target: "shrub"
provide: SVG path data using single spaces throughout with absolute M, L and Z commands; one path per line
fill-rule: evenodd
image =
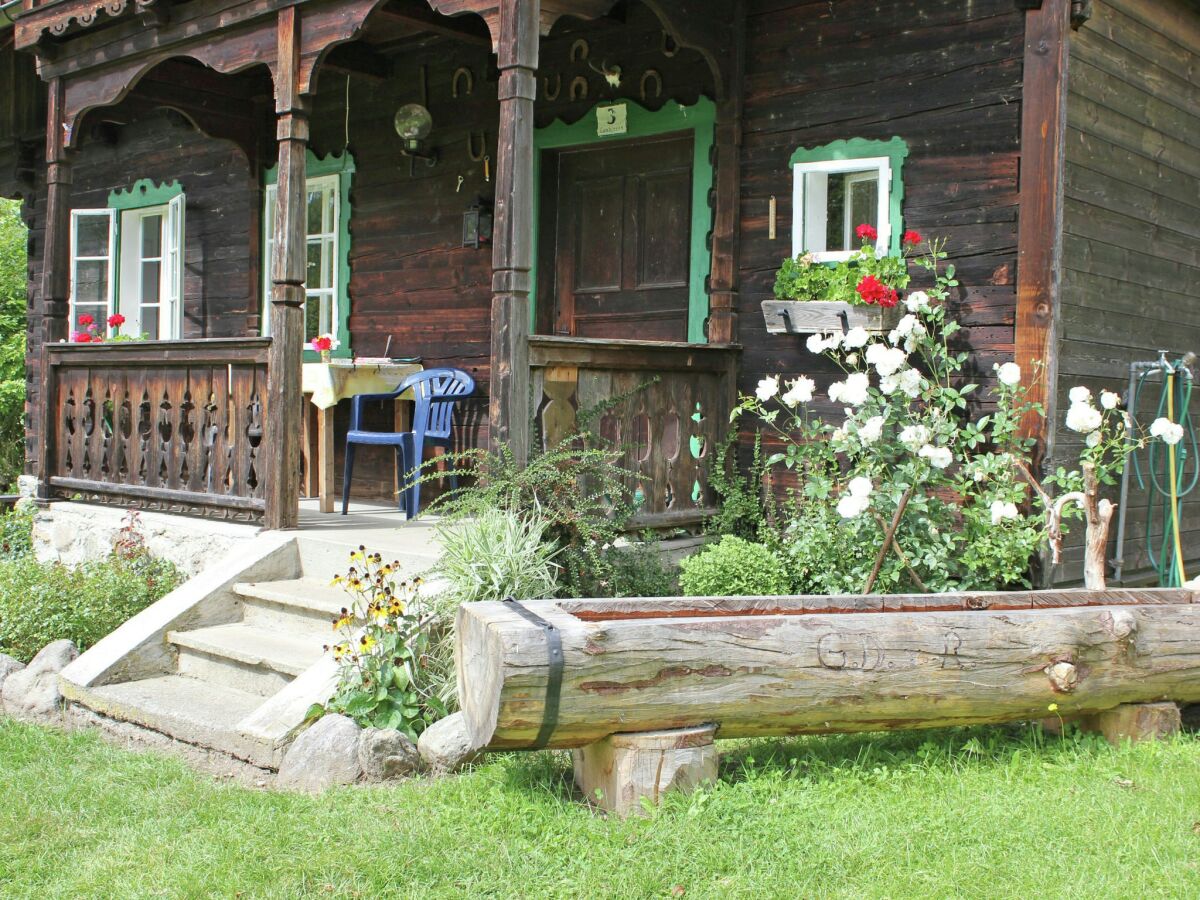
M 49 642 L 68 638 L 85 649 L 173 589 L 181 581 L 178 572 L 171 563 L 142 554 L 130 558 L 114 555 L 73 570 L 57 563 L 45 564 L 38 562 L 30 553 L 17 558 L 0 561 L 0 650 L 26 662 Z
M 686 596 L 761 596 L 786 594 L 790 592 L 790 582 L 783 562 L 770 548 L 732 536 L 725 536 L 717 543 L 708 546 L 681 564 L 680 584 Z
M 624 597 L 652 597 L 673 596 L 676 591 L 676 573 L 673 567 L 664 562 L 658 542 L 645 538 L 641 541 L 624 547 L 615 547 L 609 551 L 608 558 L 612 580 L 603 596 Z
M 32 528 L 34 512 L 32 504 L 16 508 L 0 517 L 0 560 L 16 559 L 32 552 Z
M 449 581 L 451 597 L 454 603 L 502 600 L 510 596 L 520 599 L 542 599 L 555 594 L 557 565 L 553 561 L 560 551 L 555 542 L 547 538 L 548 522 L 537 514 L 520 515 L 510 510 L 491 509 L 474 518 L 445 524 L 437 530 L 443 553 L 435 571 Z

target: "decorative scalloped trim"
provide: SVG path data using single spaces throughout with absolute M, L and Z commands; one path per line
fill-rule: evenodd
M 111 18 L 119 17 L 133 4 L 133 0 L 102 0 L 102 2 L 83 3 L 76 8 L 42 24 L 39 30 L 39 35 L 48 34 L 55 37 L 61 37 L 68 33 L 73 23 L 82 28 L 92 27 L 102 15 Z M 156 0 L 136 0 L 136 6 L 140 8 L 152 5 Z
M 164 204 L 183 192 L 182 186 L 178 180 L 156 184 L 152 179 L 146 178 L 137 181 L 128 189 L 109 192 L 107 207 L 115 209 L 129 209 Z

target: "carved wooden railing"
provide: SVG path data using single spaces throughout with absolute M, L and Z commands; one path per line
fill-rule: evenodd
M 539 336 L 529 339 L 533 395 L 542 445 L 549 448 L 577 431 L 577 412 L 597 408 L 605 401 L 620 398 L 591 425 L 606 441 L 622 450 L 621 466 L 635 474 L 627 486 L 640 508 L 630 526 L 641 529 L 697 525 L 717 509 L 708 475 L 718 444 L 725 438 L 735 390 L 737 347 L 638 341 L 615 341 Z
M 264 481 L 275 459 L 264 439 L 267 416 L 267 355 L 271 340 L 255 338 L 100 344 L 51 344 L 44 349 L 49 378 L 44 476 L 54 497 L 81 497 L 88 501 L 249 521 L 261 520 L 265 510 Z

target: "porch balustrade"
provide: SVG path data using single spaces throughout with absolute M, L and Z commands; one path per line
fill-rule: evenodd
M 262 520 L 265 511 L 264 486 L 278 465 L 277 452 L 267 443 L 268 363 L 269 339 L 253 338 L 100 344 L 50 344 L 44 349 L 49 394 L 46 399 L 48 482 L 53 495 L 152 509 L 250 521 Z
M 533 396 L 542 447 L 551 447 L 580 430 L 579 413 L 600 411 L 588 427 L 620 452 L 619 464 L 631 473 L 626 487 L 640 507 L 630 526 L 638 529 L 697 525 L 717 510 L 709 476 L 719 443 L 725 439 L 735 390 L 737 347 L 535 336 L 529 338 Z

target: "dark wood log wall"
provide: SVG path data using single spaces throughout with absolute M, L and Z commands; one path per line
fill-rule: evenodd
M 1200 309 L 1193 289 L 1200 277 L 1200 11 L 1184 0 L 1093 0 L 1091 18 L 1072 37 L 1069 58 L 1060 354 L 1058 391 L 1060 412 L 1067 409 L 1066 394 L 1075 383 L 1124 392 L 1131 361 L 1155 359 L 1161 349 L 1175 357 L 1200 348 Z M 1126 574 L 1133 578 L 1151 577 L 1144 545 L 1148 498 L 1134 486 L 1128 508 L 1130 537 L 1139 539 L 1125 548 Z M 1194 495 L 1183 505 L 1184 553 L 1190 577 L 1200 561 L 1200 498 Z M 1082 533 L 1077 527 L 1064 553 L 1064 563 L 1052 575 L 1056 582 L 1078 582 L 1082 572 Z M 1055 458 L 1066 466 L 1078 460 L 1080 437 L 1059 424 Z M 1157 413 L 1146 403 L 1138 413 L 1146 426 Z
M 963 340 L 974 352 L 971 367 L 985 385 L 992 384 L 992 363 L 1011 359 L 1013 349 L 1023 16 L 1011 0 L 905 2 L 752 0 L 748 7 L 742 197 L 740 340 L 745 347 L 740 387 L 746 393 L 765 373 L 812 374 L 822 392 L 836 373 L 806 351 L 803 336 L 767 335 L 759 303 L 771 296 L 776 271 L 791 249 L 792 177 L 788 162 L 793 150 L 850 138 L 887 139 L 897 134 L 908 143 L 910 154 L 904 168 L 904 225 L 927 235 L 944 236 L 963 285 L 953 304 L 964 329 Z M 778 239 L 768 240 L 768 206 L 772 194 L 778 199 Z

